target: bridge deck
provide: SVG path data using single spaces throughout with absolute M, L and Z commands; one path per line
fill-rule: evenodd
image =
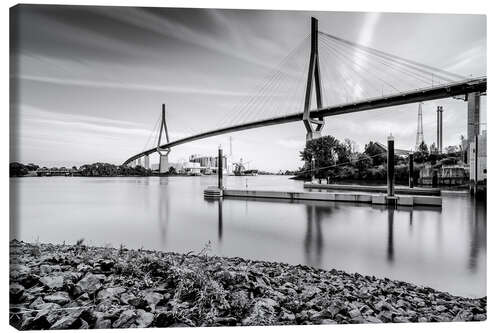
M 370 99 L 327 107 L 311 111 L 311 117 L 315 118 L 324 117 L 357 112 L 388 107 L 414 103 L 463 95 L 474 92 L 486 93 L 487 83 L 487 77 L 482 77 L 463 81 L 416 90 Z M 186 143 L 201 139 L 237 131 L 298 121 L 302 121 L 303 113 L 296 113 L 294 114 L 236 125 L 209 131 L 172 141 L 161 146 L 160 149 L 165 149 Z M 156 152 L 156 147 L 135 155 L 126 160 L 123 164 L 127 164 L 137 159 L 150 154 Z

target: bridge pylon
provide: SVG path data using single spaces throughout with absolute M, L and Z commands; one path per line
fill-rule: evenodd
M 321 79 L 319 66 L 318 45 L 318 20 L 311 16 L 311 48 L 309 66 L 306 90 L 303 117 L 303 121 L 307 131 L 306 140 L 307 141 L 321 137 L 321 131 L 324 126 L 324 120 L 322 116 L 315 118 L 310 115 L 311 106 L 311 96 L 314 83 L 314 88 L 315 92 L 317 109 L 322 108 L 322 96 Z
M 161 138 L 163 133 L 163 129 L 165 132 L 166 142 L 169 143 L 169 139 L 168 132 L 166 124 L 165 111 L 165 105 L 163 102 L 162 107 L 162 116 L 159 133 L 157 146 L 156 150 L 160 156 L 159 165 L 159 174 L 164 173 L 168 171 L 168 155 L 170 152 L 170 148 L 162 149 L 161 146 Z

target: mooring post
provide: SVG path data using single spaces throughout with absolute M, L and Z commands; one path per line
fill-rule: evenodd
M 218 187 L 221 191 L 223 188 L 223 151 L 221 146 L 219 146 L 218 153 Z
M 409 155 L 409 187 L 412 188 L 414 187 L 414 159 L 413 152 L 410 152 Z
M 387 189 L 388 203 L 394 196 L 394 161 L 395 163 L 394 154 L 394 138 L 391 134 L 387 140 L 387 148 L 388 146 L 387 155 Z

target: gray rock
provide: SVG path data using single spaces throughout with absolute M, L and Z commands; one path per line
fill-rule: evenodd
M 18 280 L 19 279 L 23 276 L 25 276 L 31 273 L 31 269 L 28 266 L 20 264 L 14 264 L 10 265 L 10 278 L 14 280 Z
M 113 328 L 129 328 L 135 322 L 136 318 L 136 312 L 133 310 L 129 309 L 122 312 L 119 317 L 112 325 Z
M 38 313 L 36 315 L 33 320 L 33 323 L 37 325 L 37 327 L 44 328 L 49 328 L 56 320 L 58 316 L 59 310 L 61 307 L 60 305 L 53 303 L 45 303 Z
M 40 296 L 39 296 L 28 306 L 33 309 L 38 310 L 42 308 L 43 308 L 43 304 L 45 304 L 42 297 Z
M 280 319 L 283 321 L 295 321 L 296 318 L 294 314 L 290 312 L 283 312 L 283 314 L 282 314 Z
M 90 273 L 89 273 L 79 281 L 76 286 L 78 287 L 81 292 L 82 293 L 86 293 L 85 292 L 91 295 L 98 291 L 102 286 L 100 279 L 97 275 Z
M 334 320 L 328 319 L 324 319 L 322 320 L 321 320 L 320 324 L 323 325 L 331 325 L 336 324 L 338 323 Z
M 436 310 L 434 311 L 443 312 L 447 310 L 447 307 L 443 305 L 439 305 L 434 308 Z
M 406 323 L 411 322 L 406 318 L 401 316 L 397 316 L 393 318 L 393 322 L 396 323 Z
M 56 271 L 60 273 L 61 269 L 60 265 L 51 265 L 43 264 L 45 265 L 40 265 L 40 274 L 42 275 L 46 275 L 48 274 Z
M 473 316 L 473 320 L 476 321 L 485 321 L 487 318 L 486 314 L 482 313 L 478 313 L 480 314 L 476 314 Z
M 140 309 L 138 310 L 137 311 L 137 316 L 136 321 L 137 327 L 141 328 L 145 328 L 150 326 L 152 323 L 154 319 L 154 315 L 151 313 L 141 309 Z
M 257 300 L 253 306 L 249 314 L 242 322 L 243 325 L 256 325 L 260 326 L 265 325 L 270 325 L 276 322 L 276 316 L 274 308 L 278 306 L 277 302 L 269 298 L 263 298 Z
M 63 286 L 64 281 L 62 276 L 58 275 L 54 275 L 50 276 L 44 276 L 40 278 L 40 282 L 45 286 L 50 289 L 57 290 L 62 288 Z
M 65 314 L 50 327 L 50 329 L 66 329 L 79 328 L 81 325 L 79 318 L 83 311 L 83 309 L 79 309 L 77 310 L 73 310 L 68 313 Z
M 383 321 L 378 318 L 377 318 L 373 316 L 366 316 L 365 319 L 367 322 L 372 323 L 383 323 Z
M 45 302 L 51 303 L 55 303 L 61 305 L 63 305 L 70 302 L 71 300 L 67 292 L 59 291 L 52 294 L 48 295 L 43 298 Z
M 299 297 L 305 301 L 307 301 L 314 297 L 318 294 L 322 292 L 321 291 L 318 287 L 312 286 L 307 286 L 301 293 Z
M 223 326 L 235 326 L 238 321 L 236 318 L 232 317 L 220 317 L 214 319 L 214 324 L 220 325 Z
M 360 317 L 361 315 L 361 311 L 360 313 L 359 309 L 356 308 L 349 311 L 349 316 L 352 318 Z
M 462 310 L 454 317 L 453 321 L 457 322 L 458 321 L 470 321 L 473 319 L 473 315 L 470 311 L 466 310 Z
M 129 302 L 134 300 L 138 298 L 134 295 L 130 293 L 125 292 L 120 295 L 120 300 L 122 304 L 127 305 L 129 304 Z
M 147 303 L 154 312 L 154 310 L 156 305 L 163 299 L 163 295 L 159 293 L 155 292 L 147 292 L 145 293 L 144 294 L 144 298 Z
M 99 291 L 97 295 L 97 299 L 100 300 L 108 299 L 109 298 L 113 298 L 117 297 L 126 291 L 126 289 L 122 287 L 114 287 L 112 288 L 107 288 Z
M 11 303 L 16 303 L 20 302 L 23 298 L 23 296 L 25 289 L 23 286 L 17 283 L 12 283 L 14 284 L 10 284 L 9 288 L 9 292 L 10 298 Z
M 106 319 L 100 318 L 101 319 L 97 319 L 95 324 L 94 327 L 94 328 L 99 329 L 107 329 L 111 328 L 111 321 L 110 319 Z

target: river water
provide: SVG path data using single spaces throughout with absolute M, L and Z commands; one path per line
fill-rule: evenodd
M 486 295 L 486 205 L 470 199 L 468 195 L 448 193 L 443 194 L 443 208 L 405 208 L 391 209 L 364 204 L 227 199 L 210 201 L 203 198 L 203 189 L 216 183 L 216 177 L 91 178 L 69 177 L 11 178 L 11 237 L 30 242 L 74 243 L 82 237 L 88 245 L 107 245 L 181 252 L 198 252 L 206 247 L 212 254 L 308 265 L 326 269 L 334 268 L 352 272 L 406 281 L 467 297 L 481 297 Z M 225 177 L 225 186 L 232 188 L 302 190 L 302 182 L 290 180 L 284 176 L 259 176 L 255 177 Z

